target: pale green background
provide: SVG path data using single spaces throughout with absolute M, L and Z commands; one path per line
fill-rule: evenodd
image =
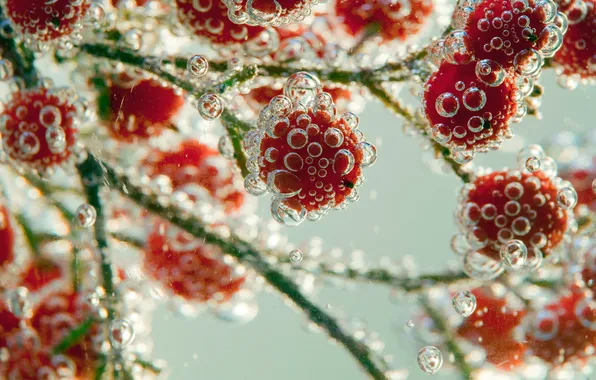
M 326 248 L 339 247 L 347 251 L 363 249 L 371 263 L 377 263 L 380 256 L 388 256 L 396 259 L 411 254 L 422 272 L 440 271 L 455 257 L 449 248 L 450 239 L 456 231 L 452 215 L 460 182 L 456 177 L 432 174 L 422 161 L 422 152 L 416 140 L 403 134 L 401 130 L 402 122 L 376 103 L 370 103 L 360 116 L 362 129 L 369 140 L 377 144 L 379 158 L 376 164 L 364 172 L 368 181 L 361 187 L 361 200 L 340 212 L 333 212 L 316 223 L 307 222 L 296 228 L 285 230 L 293 242 L 298 243 L 314 236 L 322 236 Z M 342 348 L 328 343 L 324 334 L 305 332 L 304 318 L 288 308 L 277 294 L 262 293 L 258 297 L 260 311 L 255 320 L 246 325 L 236 325 L 219 321 L 207 314 L 190 321 L 176 318 L 161 307 L 154 317 L 155 357 L 168 360 L 171 379 L 244 379 L 277 380 L 331 379 L 354 380 L 366 378 L 354 362 Z M 414 315 L 412 303 L 397 305 L 391 302 L 388 289 L 381 286 L 367 285 L 344 290 L 330 288 L 322 289 L 316 298 L 321 305 L 327 304 L 368 321 L 370 329 L 380 332 L 386 344 L 386 352 L 395 356 L 394 368 L 410 368 L 410 379 L 424 379 L 429 378 L 416 367 L 416 353 L 422 347 L 405 333 L 404 324 Z M 556 131 L 564 129 L 578 131 L 593 127 L 595 87 L 581 87 L 572 92 L 558 88 L 552 72 L 545 72 L 540 79 L 546 88 L 542 110 L 544 117 L 541 121 L 529 116 L 513 129 L 529 143 L 539 143 Z M 522 140 L 517 138 L 504 145 L 510 153 L 494 152 L 479 157 L 475 162 L 498 166 L 515 166 L 514 156 L 515 146 L 521 146 Z M 457 378 L 445 365 L 434 378 Z M 261 215 L 268 217 L 268 198 L 261 198 L 259 210 Z

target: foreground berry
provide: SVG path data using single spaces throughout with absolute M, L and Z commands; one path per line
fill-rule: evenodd
M 562 42 L 562 32 L 553 24 L 557 11 L 556 4 L 551 0 L 540 1 L 536 0 L 483 0 L 476 4 L 466 21 L 465 31 L 467 35 L 463 37 L 472 49 L 472 54 L 478 60 L 488 59 L 497 63 L 505 69 L 514 68 L 519 74 L 532 76 L 538 74 L 542 65 L 544 56 L 552 56 L 560 46 Z
M 148 236 L 143 265 L 147 274 L 172 293 L 189 301 L 202 302 L 212 301 L 223 302 L 230 299 L 243 285 L 245 278 L 235 274 L 230 266 L 224 262 L 224 253 L 216 246 L 203 243 L 202 239 L 197 239 L 178 229 L 159 221 Z
M 545 258 L 561 243 L 573 217 L 570 206 L 561 204 L 568 191 L 572 191 L 570 187 L 557 187 L 561 180 L 547 176 L 546 172 L 538 171 L 532 173 L 513 170 L 503 170 L 479 175 L 471 184 L 463 189 L 457 211 L 457 215 L 461 230 L 472 247 L 491 258 L 497 260 L 505 254 L 520 254 L 518 263 L 522 266 L 527 257 L 539 255 L 538 249 Z M 514 250 L 500 252 L 505 247 Z
M 259 130 L 246 137 L 250 159 L 255 165 L 249 165 L 250 174 L 245 182 L 245 186 L 248 192 L 255 195 L 261 194 L 268 190 L 274 194 L 271 209 L 274 218 L 281 223 L 292 225 L 300 224 L 308 214 L 309 220 L 316 220 L 332 208 L 342 209 L 349 202 L 357 199 L 356 189 L 363 180 L 361 169 L 374 163 L 376 159 L 376 151 L 373 145 L 365 141 L 361 132 L 356 129 L 358 122 L 357 116 L 349 113 L 336 117 L 332 96 L 323 92 L 318 94 L 310 106 L 304 108 L 294 103 L 287 96 L 276 96 L 261 112 L 259 120 Z M 290 94 L 286 87 L 285 93 Z
M 64 290 L 48 294 L 35 309 L 31 322 L 31 326 L 39 335 L 41 345 L 51 350 L 69 334 L 73 329 L 78 327 L 88 318 L 94 317 L 91 306 L 87 304 L 83 294 L 70 291 Z M 78 343 L 66 351 L 69 358 L 74 362 L 77 374 L 81 376 L 95 370 L 98 356 L 97 343 L 104 338 L 98 326 L 94 326 Z
M 531 354 L 539 357 L 550 364 L 557 366 L 572 361 L 586 361 L 590 356 L 589 351 L 596 343 L 596 304 L 591 295 L 577 288 L 572 288 L 564 294 L 556 301 L 546 306 L 541 310 L 530 316 L 528 322 L 531 326 L 526 337 Z
M 23 35 L 26 40 L 37 43 L 58 40 L 68 36 L 81 27 L 80 24 L 91 3 L 87 0 L 56 0 L 52 1 L 42 0 L 31 0 L 27 1 L 19 0 L 5 0 L 5 13 L 11 21 L 17 32 Z
M 488 61 L 481 61 L 466 64 L 456 65 L 445 62 L 438 69 L 429 79 L 425 87 L 423 102 L 424 110 L 429 123 L 429 135 L 437 142 L 453 150 L 474 153 L 497 149 L 506 138 L 512 137 L 513 133 L 509 125 L 518 107 L 515 98 L 518 90 L 513 76 L 507 75 L 503 70 L 493 67 Z
M 275 2 L 268 0 L 254 0 L 250 2 L 247 0 L 223 0 L 229 9 L 229 18 L 235 23 L 241 24 L 245 23 L 253 25 L 259 25 L 263 26 L 272 25 L 278 25 L 302 21 L 306 16 L 310 15 L 312 6 L 320 2 L 317 0 L 278 0 Z
M 57 166 L 64 166 L 71 163 L 81 148 L 77 143 L 77 128 L 80 123 L 80 113 L 76 105 L 77 97 L 67 89 L 32 88 L 21 90 L 13 94 L 11 99 L 6 105 L 0 117 L 0 131 L 2 135 L 4 150 L 12 160 L 19 164 L 42 172 L 50 170 Z
M 465 318 L 463 322 L 457 329 L 457 334 L 474 344 L 482 347 L 486 353 L 486 360 L 502 369 L 511 369 L 518 365 L 523 363 L 523 356 L 525 348 L 524 344 L 515 339 L 515 331 L 521 323 L 522 319 L 527 312 L 523 309 L 511 307 L 505 298 L 500 298 L 492 294 L 490 290 L 482 288 L 472 290 L 477 302 L 476 308 L 473 314 Z
M 150 176 L 164 175 L 170 179 L 173 189 L 187 192 L 196 201 L 200 194 L 201 190 L 206 191 L 211 198 L 216 200 L 224 206 L 225 210 L 229 212 L 239 209 L 244 203 L 245 194 L 241 187 L 241 179 L 238 173 L 233 169 L 231 161 L 224 159 L 219 152 L 195 140 L 186 140 L 174 151 L 156 152 L 149 157 L 146 162 Z
M 118 140 L 129 142 L 146 139 L 157 135 L 171 125 L 173 117 L 177 115 L 184 103 L 184 98 L 180 92 L 173 88 L 163 85 L 155 79 L 134 78 L 126 74 L 122 74 L 112 80 L 99 97 L 108 97 L 106 107 L 102 115 L 106 121 L 112 137 Z
M 419 32 L 430 17 L 433 10 L 433 2 L 429 0 L 401 0 L 397 1 L 375 0 L 337 0 L 335 6 L 335 12 L 346 32 L 352 36 L 357 37 L 372 30 L 377 31 L 383 42 L 398 40 L 403 41 Z
M 7 207 L 1 204 L 0 205 L 0 274 L 2 269 L 7 265 L 13 262 L 15 257 L 15 236 L 10 215 Z
M 577 6 L 572 7 L 565 12 L 569 19 L 569 24 L 567 32 L 565 34 L 563 44 L 554 57 L 553 62 L 557 68 L 558 73 L 568 80 L 558 81 L 564 84 L 569 88 L 573 88 L 582 80 L 593 80 L 596 76 L 596 1 L 592 0 L 577 0 L 578 3 L 585 3 L 586 12 L 579 12 Z M 582 16 L 575 16 L 578 12 Z
M 211 43 L 219 45 L 230 45 L 242 43 L 258 38 L 264 32 L 264 28 L 259 26 L 239 25 L 232 22 L 228 17 L 228 10 L 224 3 L 220 1 L 207 1 L 203 2 L 190 0 L 175 0 L 176 10 L 179 21 L 193 34 L 199 37 L 207 39 Z

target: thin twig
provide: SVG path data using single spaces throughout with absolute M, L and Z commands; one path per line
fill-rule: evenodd
M 112 186 L 124 195 L 143 207 L 168 221 L 208 244 L 216 245 L 224 252 L 232 256 L 241 262 L 248 264 L 274 288 L 298 306 L 311 321 L 326 331 L 330 338 L 335 340 L 344 347 L 370 376 L 375 379 L 387 379 L 385 365 L 366 345 L 347 333 L 337 320 L 330 316 L 320 307 L 316 305 L 305 296 L 294 282 L 270 264 L 251 244 L 236 237 L 232 239 L 227 239 L 207 230 L 203 223 L 192 217 L 186 216 L 174 207 L 165 206 L 156 200 L 156 197 L 137 186 L 127 177 L 119 174 L 107 164 L 101 163 Z M 100 166 L 89 154 L 89 163 Z
M 87 318 L 78 326 L 70 330 L 69 334 L 65 337 L 53 348 L 53 352 L 55 355 L 60 354 L 65 352 L 72 347 L 79 343 L 90 330 L 96 322 L 94 318 Z

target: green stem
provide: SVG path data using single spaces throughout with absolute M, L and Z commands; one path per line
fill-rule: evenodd
M 152 372 L 154 374 L 160 374 L 163 370 L 150 362 L 139 358 L 136 358 L 134 362 L 139 365 L 145 370 Z
M 155 196 L 150 194 L 133 183 L 125 175 L 120 175 L 105 163 L 97 163 L 90 154 L 88 162 L 105 169 L 105 173 L 109 182 L 125 196 L 141 206 L 191 234 L 205 243 L 215 245 L 241 262 L 248 264 L 274 288 L 294 303 L 314 323 L 327 332 L 328 336 L 336 341 L 344 347 L 370 376 L 375 379 L 387 379 L 383 362 L 379 363 L 380 359 L 364 344 L 345 331 L 338 321 L 329 315 L 321 308 L 308 299 L 300 290 L 297 284 L 274 267 L 249 243 L 235 237 L 227 239 L 207 230 L 203 223 L 196 219 L 186 216 L 174 207 L 167 207 L 158 202 Z
M 467 362 L 464 353 L 455 340 L 450 331 L 443 317 L 439 311 L 433 308 L 426 296 L 422 296 L 420 299 L 420 303 L 426 313 L 432 320 L 436 328 L 445 339 L 445 344 L 450 353 L 454 356 L 455 359 L 454 364 L 460 371 L 462 379 L 468 380 L 472 378 L 473 370 Z
M 65 352 L 80 342 L 89 331 L 96 322 L 94 318 L 86 318 L 81 324 L 70 331 L 68 335 L 59 342 L 53 349 L 53 354 L 57 355 Z
M 39 80 L 39 76 L 34 64 L 35 57 L 33 53 L 25 47 L 22 43 L 18 44 L 16 42 L 13 38 L 7 38 L 0 35 L 0 49 L 2 52 L 2 58 L 12 62 L 15 77 L 22 78 L 27 88 L 35 87 Z M 0 7 L 0 15 L 3 11 Z M 6 22 L 5 17 L 2 21 Z

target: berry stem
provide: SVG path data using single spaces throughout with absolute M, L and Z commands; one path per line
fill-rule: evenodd
M 232 144 L 234 151 L 234 157 L 244 179 L 249 173 L 246 164 L 247 159 L 243 148 L 242 137 L 242 133 L 239 126 L 233 122 L 235 120 L 229 120 L 223 116 L 222 123 L 225 127 Z
M 134 362 L 135 363 L 142 367 L 143 369 L 148 371 L 154 374 L 160 374 L 163 370 L 151 362 L 141 359 L 142 358 L 136 358 Z
M 214 86 L 221 95 L 227 90 L 234 87 L 251 80 L 255 78 L 258 74 L 258 67 L 255 65 L 248 65 L 241 70 L 231 76 L 218 85 Z
M 429 300 L 426 296 L 422 296 L 419 300 L 420 304 L 425 311 L 425 312 L 432 320 L 436 328 L 445 340 L 445 344 L 451 355 L 452 353 L 455 359 L 453 364 L 460 370 L 461 378 L 467 380 L 472 378 L 473 370 L 467 362 L 464 353 L 455 340 L 448 326 L 440 312 L 431 305 Z
M 27 88 L 33 87 L 39 82 L 39 76 L 34 64 L 35 57 L 33 53 L 24 46 L 23 43 L 17 44 L 17 42 L 12 38 L 4 36 L 0 32 L 0 49 L 2 52 L 2 58 L 12 62 L 15 77 L 22 78 Z M 7 21 L 2 14 L 2 22 L 4 25 Z M 0 15 L 4 10 L 0 8 Z
M 63 353 L 78 343 L 88 333 L 91 328 L 97 321 L 93 318 L 87 318 L 78 326 L 72 329 L 53 349 L 53 354 L 57 355 Z
M 106 170 L 105 174 L 110 183 L 124 195 L 143 207 L 208 244 L 216 245 L 239 261 L 248 264 L 274 288 L 287 297 L 297 306 L 301 309 L 310 320 L 327 332 L 328 336 L 342 345 L 371 377 L 375 379 L 387 379 L 386 373 L 386 364 L 376 357 L 366 345 L 347 333 L 337 320 L 330 316 L 321 308 L 308 299 L 300 290 L 296 283 L 272 266 L 261 253 L 250 244 L 237 237 L 227 239 L 207 230 L 202 222 L 194 218 L 186 216 L 173 206 L 167 206 L 157 201 L 156 197 L 146 190 L 138 186 L 126 176 L 120 175 L 112 168 L 106 164 L 97 162 L 90 153 L 87 163 Z

